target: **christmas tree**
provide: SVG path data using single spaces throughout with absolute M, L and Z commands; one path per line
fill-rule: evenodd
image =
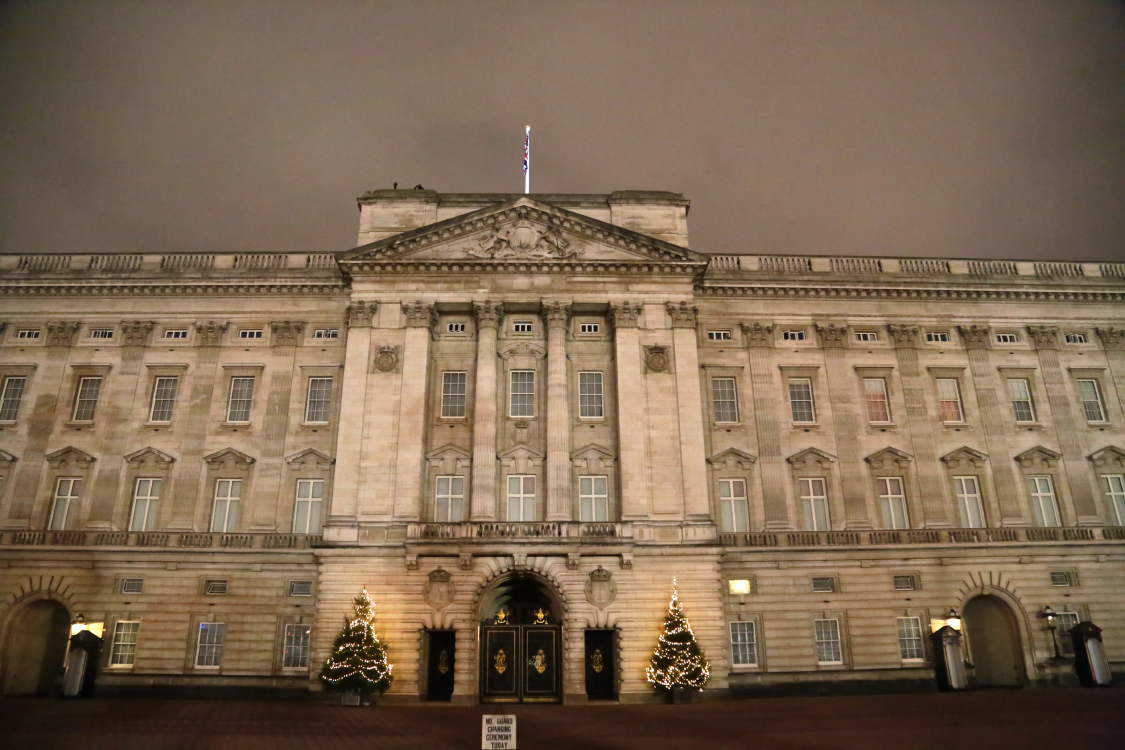
M 675 687 L 702 689 L 709 677 L 709 666 L 701 648 L 695 637 L 676 590 L 676 580 L 673 578 L 673 592 L 664 621 L 664 631 L 660 636 L 646 672 L 647 680 L 656 687 L 669 690 Z
M 362 696 L 383 692 L 389 687 L 392 680 L 393 665 L 388 663 L 386 649 L 375 634 L 373 625 L 375 605 L 365 588 L 359 597 L 354 599 L 355 619 L 345 619 L 345 626 L 334 642 L 332 652 L 321 669 L 320 680 L 325 690 L 333 692 L 357 692 Z

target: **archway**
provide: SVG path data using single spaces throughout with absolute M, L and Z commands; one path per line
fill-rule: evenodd
M 974 666 L 975 681 L 978 686 L 1018 686 L 1026 681 L 1023 662 L 1021 641 L 1016 620 L 1011 610 L 999 598 L 989 595 L 980 595 L 968 601 L 964 608 L 964 620 L 971 661 Z
M 46 695 L 52 688 L 63 667 L 69 634 L 70 617 L 65 605 L 50 599 L 40 599 L 24 606 L 10 621 L 5 658 L 3 693 L 9 695 Z
M 482 702 L 502 703 L 511 702 L 559 702 L 561 698 L 562 676 L 562 607 L 555 591 L 539 577 L 529 573 L 514 573 L 495 582 L 482 594 L 480 610 L 481 624 L 480 684 Z

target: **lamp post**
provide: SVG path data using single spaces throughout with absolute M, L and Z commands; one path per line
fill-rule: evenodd
M 946 620 L 947 624 L 954 629 L 959 631 L 961 627 L 961 618 L 955 607 L 951 607 L 947 615 Z
M 1054 621 L 1055 613 L 1048 604 L 1044 609 L 1041 616 L 1047 620 L 1047 628 L 1051 634 L 1054 651 L 1053 659 L 1060 660 L 1063 658 L 1060 652 L 1056 636 L 1057 627 Z

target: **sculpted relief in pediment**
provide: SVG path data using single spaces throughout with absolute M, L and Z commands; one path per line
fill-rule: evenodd
M 539 226 L 526 218 L 521 218 L 510 226 L 502 227 L 498 221 L 494 221 L 485 233 L 477 237 L 475 243 L 469 244 L 464 251 L 471 257 L 483 259 L 564 259 L 582 255 L 583 250 L 564 238 L 557 226 Z

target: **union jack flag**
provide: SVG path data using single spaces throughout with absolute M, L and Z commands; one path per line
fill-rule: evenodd
M 529 168 L 529 157 L 530 135 L 529 125 L 526 129 L 525 146 L 524 152 L 523 169 L 524 175 L 528 174 Z

